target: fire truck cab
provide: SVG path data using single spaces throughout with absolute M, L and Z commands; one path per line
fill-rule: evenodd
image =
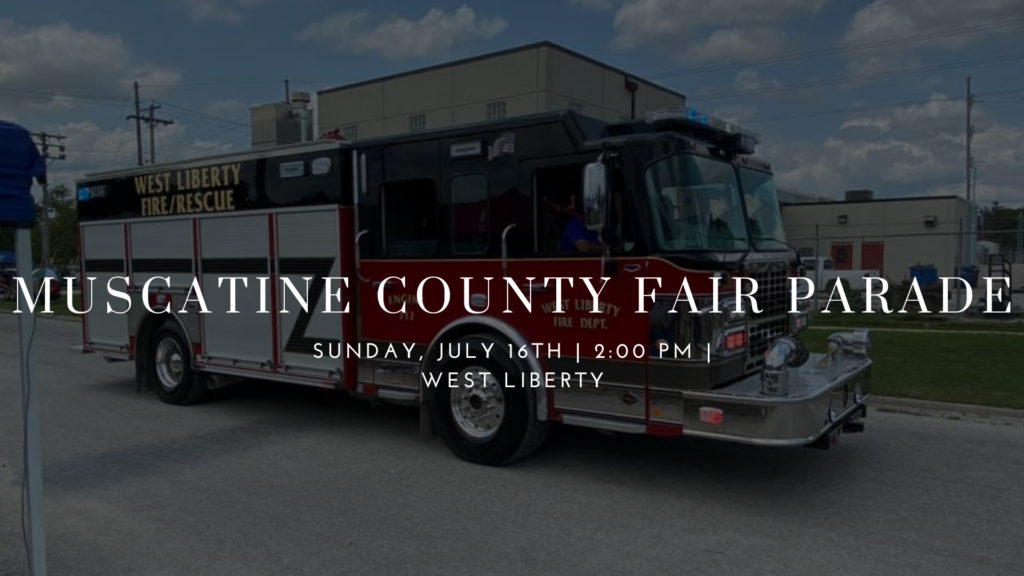
M 808 314 L 793 307 L 791 277 L 803 277 L 797 252 L 787 244 L 770 165 L 753 154 L 758 135 L 686 108 L 658 111 L 641 120 L 609 123 L 568 111 L 354 142 L 322 141 L 88 176 L 78 184 L 82 283 L 89 312 L 83 316 L 83 351 L 135 363 L 137 381 L 171 404 L 193 404 L 228 382 L 256 379 L 342 389 L 358 397 L 419 406 L 423 433 L 436 432 L 459 458 L 483 464 L 505 465 L 534 453 L 555 423 L 656 436 L 692 436 L 771 447 L 829 447 L 838 433 L 862 431 L 872 367 L 870 334 L 862 329 L 830 335 L 825 353 L 810 353 L 805 343 Z M 735 293 L 737 277 L 748 292 L 756 281 L 753 303 Z

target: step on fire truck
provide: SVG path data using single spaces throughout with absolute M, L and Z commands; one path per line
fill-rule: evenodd
M 220 386 L 254 379 L 341 389 L 359 397 L 419 406 L 423 434 L 439 434 L 458 458 L 489 465 L 505 465 L 534 453 L 555 423 L 654 436 L 692 436 L 764 446 L 830 447 L 841 432 L 862 432 L 872 368 L 870 333 L 861 329 L 829 336 L 825 353 L 810 353 L 803 342 L 807 313 L 792 313 L 789 278 L 802 275 L 797 252 L 786 241 L 770 165 L 753 155 L 758 136 L 690 108 L 655 111 L 642 120 L 608 123 L 567 111 L 354 142 L 327 140 L 91 175 L 77 183 L 83 296 L 83 351 L 133 363 L 139 387 L 152 387 L 164 403 L 197 404 Z M 756 311 L 734 291 L 738 277 L 756 279 Z M 202 313 L 196 287 L 211 313 Z M 577 237 L 562 234 L 575 224 Z

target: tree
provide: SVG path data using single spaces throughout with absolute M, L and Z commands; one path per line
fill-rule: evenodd
M 992 242 L 998 244 L 1002 253 L 1008 253 L 1014 251 L 1016 244 L 1016 235 L 1020 210 L 1001 206 L 997 202 L 993 202 L 992 206 L 979 209 L 980 222 L 978 226 L 978 240 Z

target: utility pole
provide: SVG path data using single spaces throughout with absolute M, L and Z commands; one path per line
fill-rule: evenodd
M 133 82 L 134 94 L 134 107 L 135 111 L 133 115 L 129 115 L 126 119 L 134 119 L 136 126 L 137 152 L 137 162 L 139 166 L 144 165 L 142 144 L 141 123 L 143 119 L 141 115 L 139 93 L 139 86 L 137 81 Z
M 972 116 L 974 104 L 974 95 L 972 89 L 972 80 L 969 75 L 966 80 L 966 120 L 965 143 L 966 147 L 965 162 L 965 190 L 971 216 L 969 261 L 972 267 L 975 265 L 976 235 L 977 230 L 976 221 L 975 205 L 972 182 L 973 178 L 974 164 L 972 154 L 972 141 L 974 134 L 974 130 L 972 122 Z
M 291 104 L 291 100 L 290 83 L 288 79 L 284 79 L 285 98 L 284 102 L 287 104 Z
M 45 270 L 49 268 L 50 262 L 50 221 L 49 188 L 48 184 L 42 184 L 42 217 L 40 222 L 41 252 L 40 268 Z M 43 158 L 47 162 L 66 159 L 64 144 L 60 143 L 64 140 L 66 136 L 43 132 L 33 133 L 34 138 L 38 138 Z M 57 151 L 55 156 L 50 149 L 55 147 Z M 52 145 L 50 141 L 58 141 L 57 146 Z
M 155 163 L 155 135 L 154 131 L 156 125 L 167 125 L 174 124 L 174 120 L 155 118 L 155 111 L 162 106 L 152 103 L 146 108 L 147 114 L 142 116 L 141 111 L 134 115 L 128 116 L 128 119 L 135 119 L 137 124 L 140 126 L 138 133 L 138 146 L 139 164 L 140 166 L 144 164 L 142 152 L 141 137 L 141 123 L 144 122 L 148 125 L 150 136 L 150 164 Z M 140 110 L 138 101 L 136 99 L 136 109 Z
M 154 114 L 156 110 L 162 107 L 152 102 L 148 108 L 148 116 L 146 121 L 149 127 L 150 137 L 150 164 L 155 164 L 155 125 L 169 125 L 174 124 L 174 120 L 156 118 Z

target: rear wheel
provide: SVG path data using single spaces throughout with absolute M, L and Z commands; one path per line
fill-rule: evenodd
M 152 380 L 155 384 L 156 394 L 165 403 L 177 405 L 189 405 L 199 403 L 206 399 L 209 389 L 202 375 L 193 369 L 190 344 L 179 326 L 174 321 L 166 321 L 153 333 L 149 365 Z
M 491 466 L 506 465 L 531 455 L 542 445 L 548 430 L 548 423 L 537 420 L 536 402 L 533 391 L 522 386 L 521 371 L 513 360 L 500 353 L 505 346 L 486 336 L 472 336 L 459 341 L 459 349 L 475 357 L 450 359 L 437 368 L 442 377 L 431 402 L 431 415 L 444 442 L 454 454 L 466 461 Z M 494 344 L 489 353 L 484 349 L 485 344 Z

